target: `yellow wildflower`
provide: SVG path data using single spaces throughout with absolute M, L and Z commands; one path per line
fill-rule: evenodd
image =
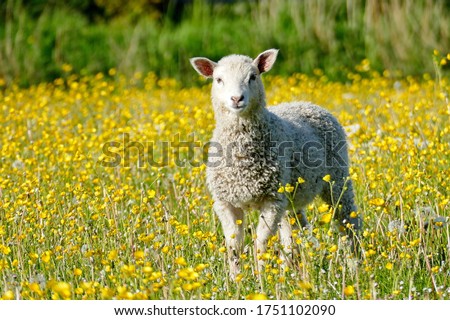
M 351 285 L 349 285 L 344 288 L 344 295 L 348 297 L 353 295 L 355 294 L 355 290 L 353 286 Z
M 369 199 L 369 204 L 376 206 L 379 206 L 380 207 L 384 205 L 385 201 L 381 198 L 375 198 L 370 200 Z
M 322 224 L 326 224 L 330 223 L 331 220 L 333 215 L 331 214 L 333 213 L 329 213 L 322 215 L 322 216 L 320 220 L 321 225 Z
M 52 290 L 54 292 L 59 295 L 56 297 L 58 298 L 69 299 L 71 296 L 71 285 L 65 282 L 57 282 L 57 283 L 53 285 Z
M 267 295 L 263 293 L 252 293 L 254 294 L 250 294 L 246 296 L 246 299 L 249 300 L 267 300 Z
M 184 257 L 178 257 L 175 259 L 175 263 L 181 266 L 186 266 L 187 264 L 187 263 Z
M 330 252 L 333 253 L 337 251 L 338 247 L 337 245 L 332 245 L 329 249 Z

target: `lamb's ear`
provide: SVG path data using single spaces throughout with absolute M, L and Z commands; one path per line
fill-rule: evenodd
M 218 64 L 206 58 L 199 57 L 195 57 L 190 59 L 190 62 L 195 70 L 201 75 L 207 78 L 212 78 L 214 69 L 216 66 Z
M 258 55 L 258 57 L 254 59 L 253 63 L 258 69 L 260 73 L 263 73 L 269 71 L 272 67 L 276 60 L 279 49 L 270 49 L 265 51 Z

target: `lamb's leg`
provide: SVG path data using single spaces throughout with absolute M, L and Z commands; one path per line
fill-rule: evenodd
M 242 223 L 244 219 L 244 214 L 243 209 L 237 208 L 226 202 L 220 201 L 216 201 L 214 204 L 214 210 L 218 217 L 221 223 L 225 238 L 227 249 L 230 273 L 233 278 L 240 272 L 239 261 L 239 257 L 242 251 L 243 243 L 243 223 L 238 224 L 237 221 L 241 219 Z
M 280 256 L 283 261 L 283 266 L 285 266 L 290 263 L 292 262 L 293 252 L 292 228 L 288 217 L 284 217 L 281 219 L 280 228 L 280 240 L 282 247 L 282 252 Z
M 351 226 L 350 232 L 358 232 L 362 227 L 362 222 L 360 216 L 352 217 L 352 213 L 357 213 L 357 208 L 355 204 L 354 197 L 353 185 L 351 180 L 348 180 L 344 183 L 336 185 L 336 190 L 334 193 L 334 199 L 339 199 L 339 195 L 341 195 L 340 208 L 336 217 L 346 228 L 349 223 Z
M 360 216 L 352 217 L 352 213 L 358 211 L 354 201 L 354 194 L 352 182 L 351 180 L 343 181 L 337 180 L 332 186 L 332 193 L 329 187 L 325 187 L 324 193 L 322 195 L 323 200 L 330 205 L 333 205 L 337 207 L 335 217 L 345 229 L 350 238 L 353 251 L 357 252 L 359 248 L 357 236 L 362 227 L 362 221 Z M 336 202 L 340 199 L 339 204 Z
M 279 202 L 266 202 L 262 206 L 258 224 L 256 234 L 256 241 L 255 245 L 256 249 L 256 255 L 258 256 L 265 253 L 267 246 L 267 242 L 270 237 L 276 233 L 281 222 L 285 213 L 284 206 Z M 258 259 L 258 266 L 260 273 L 263 268 L 264 262 L 262 259 Z M 291 233 L 289 227 L 289 231 L 285 232 L 283 237 L 287 238 L 287 232 Z

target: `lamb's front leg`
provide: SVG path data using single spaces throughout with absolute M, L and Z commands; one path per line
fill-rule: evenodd
M 281 201 L 273 201 L 271 202 L 265 202 L 261 208 L 261 211 L 257 228 L 256 235 L 256 255 L 259 256 L 266 252 L 267 245 L 268 239 L 278 231 L 279 225 L 283 218 L 285 214 L 285 204 Z M 258 261 L 258 266 L 260 273 L 263 269 L 264 265 L 264 261 L 260 258 Z
M 230 274 L 234 279 L 240 271 L 239 258 L 243 248 L 243 235 L 244 237 L 243 227 L 244 213 L 242 209 L 234 207 L 230 203 L 222 201 L 216 201 L 214 204 L 214 209 L 221 223 L 225 238 L 227 249 L 230 272 Z M 237 223 L 239 219 L 242 223 Z

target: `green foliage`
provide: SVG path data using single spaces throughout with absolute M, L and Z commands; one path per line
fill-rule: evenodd
M 450 27 L 449 8 L 444 1 L 380 1 L 368 0 L 363 2 L 318 0 L 314 1 L 246 1 L 224 2 L 194 1 L 189 4 L 179 1 L 137 1 L 69 0 L 62 3 L 45 0 L 29 0 L 15 1 L 9 0 L 0 5 L 0 13 L 6 20 L 0 27 L 0 76 L 8 82 L 17 81 L 25 85 L 54 79 L 63 75 L 62 65 L 67 64 L 73 66 L 73 72 L 84 74 L 106 73 L 112 68 L 129 76 L 135 73 L 152 71 L 163 77 L 175 77 L 185 84 L 198 78 L 191 70 L 188 59 L 193 56 L 203 55 L 216 59 L 233 52 L 254 55 L 267 48 L 274 47 L 281 49 L 277 69 L 282 75 L 300 72 L 311 74 L 317 69 L 322 69 L 330 79 L 345 80 L 350 69 L 367 57 L 372 68 L 381 71 L 388 69 L 411 75 L 434 71 L 430 56 L 434 49 L 444 52 L 450 47 Z

